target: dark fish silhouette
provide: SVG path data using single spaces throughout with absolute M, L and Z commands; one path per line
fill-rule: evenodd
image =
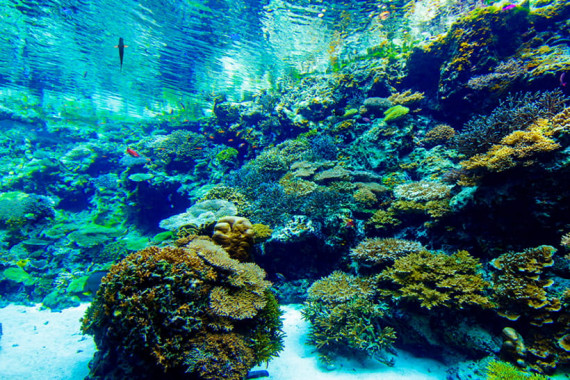
M 121 72 L 122 70 L 124 53 L 124 48 L 129 46 L 124 44 L 124 41 L 122 37 L 119 39 L 118 45 L 114 47 L 119 49 L 120 66 Z

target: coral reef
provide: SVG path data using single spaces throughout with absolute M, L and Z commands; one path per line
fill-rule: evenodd
M 368 238 L 359 243 L 355 248 L 351 249 L 350 255 L 353 261 L 357 262 L 360 266 L 371 266 L 378 270 L 391 264 L 397 259 L 411 253 L 417 253 L 426 249 L 418 242 L 392 238 Z
M 248 219 L 242 217 L 226 216 L 217 221 L 214 228 L 212 239 L 225 249 L 230 255 L 233 258 L 240 261 L 248 261 L 250 258 L 250 250 L 253 244 L 255 233 L 253 226 Z
M 188 373 L 200 379 L 243 379 L 253 365 L 266 361 L 279 352 L 282 347 L 278 306 L 268 288 L 270 283 L 264 280 L 265 272 L 253 263 L 241 263 L 229 257 L 228 253 L 208 239 L 199 238 L 182 247 L 149 248 L 130 255 L 112 268 L 102 282 L 101 288 L 83 319 L 83 331 L 94 336 L 99 350 L 92 366 L 91 378 L 122 378 L 136 374 L 137 378 L 155 378 L 159 376 L 179 376 Z
M 491 302 L 484 294 L 490 285 L 478 272 L 481 265 L 478 260 L 465 251 L 460 251 L 452 255 L 436 254 L 425 251 L 421 251 L 408 254 L 395 260 L 394 264 L 382 272 L 380 279 L 392 283 L 397 286 L 391 293 L 397 297 L 419 302 L 421 306 L 429 310 L 435 307 L 444 307 L 461 309 L 472 306 L 486 308 L 491 307 Z
M 386 306 L 381 304 L 374 303 L 371 299 L 373 292 L 369 284 L 365 281 L 341 272 L 335 272 L 330 275 L 315 282 L 308 290 L 308 300 L 303 311 L 303 317 L 311 323 L 309 342 L 315 346 L 324 362 L 330 364 L 334 361 L 334 355 L 346 352 L 350 350 L 364 354 L 388 365 L 393 365 L 393 359 L 387 355 L 396 339 L 396 335 L 393 329 L 385 324 L 382 318 L 385 312 Z

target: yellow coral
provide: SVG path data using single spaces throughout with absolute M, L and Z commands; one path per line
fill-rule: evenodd
M 395 93 L 391 95 L 388 99 L 395 105 L 408 105 L 416 103 L 424 99 L 424 92 L 414 92 L 413 94 L 411 90 L 408 90 L 402 93 Z
M 263 295 L 256 294 L 244 289 L 239 289 L 238 291 L 231 293 L 226 287 L 214 287 L 210 294 L 210 306 L 214 314 L 218 316 L 227 317 L 238 320 L 249 318 L 253 318 L 266 305 L 266 301 Z
M 321 301 L 327 303 L 341 303 L 346 302 L 356 297 L 367 298 L 373 295 L 374 291 L 370 284 L 365 280 L 339 271 L 335 271 L 330 275 L 314 282 L 308 291 L 308 301 Z
M 421 251 L 409 254 L 396 260 L 392 266 L 382 272 L 380 278 L 395 283 L 400 287 L 394 292 L 394 295 L 419 301 L 422 306 L 428 309 L 434 307 L 443 306 L 461 309 L 469 305 L 476 305 L 482 307 L 490 307 L 491 303 L 487 297 L 482 294 L 489 285 L 477 272 L 480 265 L 478 260 L 465 251 L 459 251 L 453 255 L 435 254 L 428 251 Z
M 533 128 L 523 131 L 515 131 L 503 138 L 499 144 L 493 145 L 485 154 L 478 154 L 465 161 L 461 161 L 461 165 L 467 170 L 482 169 L 486 169 L 493 172 L 501 172 L 521 165 L 528 166 L 534 163 L 533 159 L 539 154 L 552 151 L 560 148 L 560 145 L 550 138 L 546 137 L 539 128 Z

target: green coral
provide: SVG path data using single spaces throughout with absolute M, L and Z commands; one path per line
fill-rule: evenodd
M 379 278 L 395 284 L 396 288 L 391 295 L 419 302 L 421 306 L 430 309 L 437 307 L 444 307 L 462 309 L 468 306 L 475 306 L 487 308 L 493 306 L 484 293 L 489 287 L 489 283 L 483 279 L 478 271 L 481 266 L 478 259 L 473 257 L 467 251 L 459 251 L 452 255 L 433 253 L 425 251 L 411 253 L 401 258 L 396 259 L 393 265 L 382 272 Z
M 547 380 L 548 378 L 544 375 L 533 373 L 527 373 L 522 371 L 511 364 L 502 361 L 492 360 L 488 365 L 486 369 L 486 379 L 489 380 Z
M 239 152 L 235 148 L 229 147 L 217 153 L 216 156 L 217 159 L 222 162 L 227 162 L 231 161 L 236 157 L 238 156 Z
M 385 111 L 384 112 L 384 121 L 387 123 L 400 119 L 409 113 L 410 109 L 407 107 L 400 105 L 396 105 L 389 108 Z
M 309 342 L 316 347 L 322 360 L 326 362 L 331 362 L 335 354 L 339 354 L 349 350 L 363 353 L 387 365 L 393 365 L 393 359 L 387 356 L 387 352 L 396 340 L 396 334 L 393 328 L 385 325 L 383 319 L 387 306 L 372 301 L 373 290 L 365 280 L 337 271 L 327 277 L 315 282 L 308 291 L 308 299 L 302 312 L 303 318 L 311 323 Z

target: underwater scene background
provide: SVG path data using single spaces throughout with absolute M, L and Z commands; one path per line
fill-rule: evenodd
M 272 376 L 262 366 L 284 351 L 283 305 L 298 304 L 309 329 L 304 339 L 320 360 L 322 372 L 335 372 L 343 356 L 397 367 L 400 350 L 443 363 L 447 379 L 527 379 L 566 378 L 570 356 L 570 5 L 565 0 L 502 1 L 420 0 L 398 1 L 239 0 L 153 1 L 0 1 L 0 305 L 38 305 L 55 312 L 90 303 L 81 321 L 81 332 L 93 338 L 98 349 L 89 366 L 89 379 L 239 379 Z

